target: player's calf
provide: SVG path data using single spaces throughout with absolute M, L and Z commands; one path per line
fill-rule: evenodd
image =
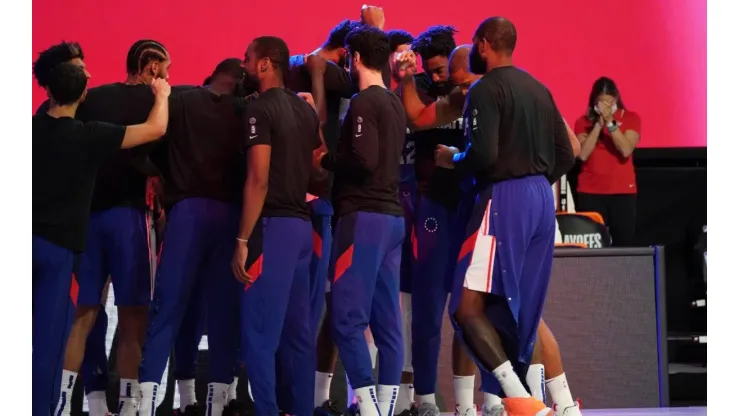
M 100 305 L 91 306 L 78 306 L 75 311 L 75 317 L 67 340 L 63 366 L 63 369 L 60 389 L 61 393 L 56 406 L 55 415 L 68 416 L 71 414 L 71 402 L 72 392 L 85 355 L 85 348 L 88 336 L 93 328 Z

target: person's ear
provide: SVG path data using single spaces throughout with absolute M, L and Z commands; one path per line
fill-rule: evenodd
M 148 73 L 152 78 L 156 78 L 159 72 L 159 66 L 160 66 L 159 62 L 155 61 L 154 61 L 150 64 L 149 68 Z
M 352 62 L 353 66 L 357 66 L 361 61 L 360 55 L 359 52 L 354 52 L 352 58 Z

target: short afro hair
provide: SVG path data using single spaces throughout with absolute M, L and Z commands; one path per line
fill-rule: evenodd
M 334 50 L 345 46 L 345 39 L 352 29 L 357 27 L 361 24 L 357 21 L 346 19 L 333 28 L 330 32 L 329 36 L 325 42 L 323 46 L 330 50 Z
M 381 71 L 387 65 L 391 52 L 388 36 L 382 31 L 374 27 L 363 25 L 352 30 L 347 36 L 345 40 L 345 46 L 350 57 L 356 52 L 360 54 L 360 59 L 364 66 L 370 69 Z
M 160 43 L 156 41 L 148 39 L 136 41 L 129 49 L 126 60 L 126 69 L 128 75 L 138 75 L 144 67 L 153 61 L 161 62 L 166 60 L 168 57 L 168 53 L 165 47 Z
M 62 43 L 54 45 L 43 51 L 39 55 L 37 59 L 33 64 L 33 73 L 39 85 L 44 88 L 48 86 L 49 78 L 52 69 L 58 65 L 78 58 L 84 61 L 84 54 L 80 45 L 75 42 L 62 42 Z
M 424 60 L 428 60 L 437 56 L 448 58 L 456 46 L 454 35 L 458 31 L 452 26 L 447 26 L 437 25 L 431 27 L 417 36 L 412 45 L 412 49 Z
M 290 56 L 288 47 L 285 41 L 278 37 L 272 36 L 263 36 L 254 39 L 253 41 L 255 54 L 258 59 L 268 58 L 274 67 L 280 70 L 281 74 L 283 77 L 287 75 L 289 71 L 289 64 Z
M 389 39 L 390 49 L 392 53 L 400 46 L 406 44 L 413 44 L 414 40 L 413 36 L 408 32 L 401 30 L 393 30 L 386 32 Z
M 75 103 L 81 98 L 87 86 L 87 77 L 83 68 L 68 62 L 64 62 L 56 65 L 49 73 L 48 84 L 49 93 L 56 104 L 61 105 L 67 105 Z

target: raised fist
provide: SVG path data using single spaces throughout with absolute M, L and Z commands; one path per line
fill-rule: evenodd
M 392 69 L 394 74 L 398 79 L 402 79 L 415 75 L 416 71 L 416 65 L 417 61 L 416 56 L 414 52 L 410 50 L 406 51 L 400 52 L 395 55 L 392 63 Z
M 158 95 L 164 97 L 169 97 L 171 91 L 171 87 L 165 78 L 157 78 L 152 81 L 151 87 L 155 95 Z
M 374 6 L 368 5 L 363 5 L 361 10 L 361 14 L 360 21 L 364 24 L 383 30 L 385 22 L 385 18 L 384 13 L 382 8 Z

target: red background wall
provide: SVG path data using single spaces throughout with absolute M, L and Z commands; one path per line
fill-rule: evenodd
M 706 1 L 697 0 L 627 0 L 613 1 L 591 0 L 511 0 L 504 2 L 464 0 L 428 0 L 423 8 L 410 1 L 378 0 L 386 14 L 386 29 L 402 28 L 416 35 L 432 24 L 453 24 L 459 29 L 458 43 L 468 42 L 478 23 L 487 16 L 502 14 L 517 25 L 519 39 L 514 62 L 541 80 L 551 89 L 562 112 L 571 123 L 585 111 L 591 85 L 596 78 L 605 74 L 615 80 L 628 107 L 641 115 L 643 124 L 641 147 L 706 146 Z M 331 27 L 343 18 L 357 18 L 363 2 L 359 0 L 323 0 L 318 2 L 222 0 L 218 1 L 168 0 L 136 2 L 87 0 L 33 0 L 33 56 L 51 44 L 67 39 L 82 43 L 92 77 L 91 86 L 123 80 L 125 75 L 125 56 L 131 44 L 140 38 L 152 38 L 164 43 L 172 55 L 171 80 L 173 84 L 201 83 L 220 60 L 227 57 L 241 57 L 252 37 L 269 34 L 284 37 L 293 54 L 310 52 L 324 41 Z M 44 91 L 33 85 L 34 110 L 45 98 Z

